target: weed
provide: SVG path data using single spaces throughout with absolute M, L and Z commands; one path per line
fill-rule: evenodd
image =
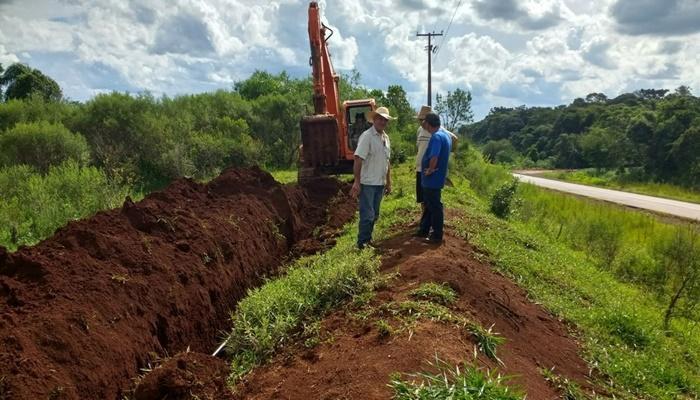
M 321 321 L 312 321 L 303 325 L 302 332 L 302 337 L 305 337 L 304 342 L 304 346 L 308 348 L 315 347 L 320 341 L 321 325 Z
M 442 305 L 427 301 L 418 301 L 409 300 L 398 303 L 390 303 L 389 308 L 394 315 L 405 317 L 412 321 L 420 319 L 426 319 L 439 322 L 461 322 L 460 318 L 452 314 L 449 309 Z
M 375 321 L 374 325 L 378 332 L 378 334 L 380 338 L 384 338 L 388 337 L 392 335 L 394 331 L 393 327 L 385 320 L 384 319 L 380 319 L 380 320 Z
M 453 367 L 436 357 L 435 363 L 428 363 L 440 372 L 434 373 L 425 372 L 406 375 L 412 381 L 404 380 L 401 374 L 393 374 L 389 385 L 394 391 L 393 399 L 400 400 L 444 399 L 465 400 L 522 400 L 526 397 L 516 389 L 507 386 L 508 378 L 503 377 L 494 370 L 483 370 L 465 364 Z
M 496 355 L 497 347 L 505 342 L 505 338 L 500 336 L 496 333 L 492 332 L 493 325 L 487 329 L 477 324 L 471 323 L 473 324 L 468 324 L 468 331 L 476 340 L 478 349 L 488 357 L 503 364 L 501 360 Z
M 548 369 L 544 368 L 539 371 L 550 385 L 562 393 L 562 400 L 593 400 L 594 398 L 588 395 L 574 382 L 564 377 L 555 374 L 553 369 Z
M 269 228 L 272 233 L 275 240 L 280 241 L 285 241 L 286 237 L 281 233 L 279 227 L 273 220 L 269 219 L 268 218 L 267 223 Z
M 423 284 L 418 288 L 410 292 L 411 296 L 416 299 L 429 301 L 444 305 L 450 305 L 456 300 L 456 292 L 450 287 L 432 282 L 428 282 Z

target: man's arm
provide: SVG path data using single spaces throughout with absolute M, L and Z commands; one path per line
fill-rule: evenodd
M 351 194 L 353 197 L 357 197 L 359 193 L 360 189 L 361 171 L 363 159 L 357 155 L 355 155 L 354 158 L 353 173 L 354 177 L 354 181 L 353 185 L 351 189 Z
M 426 171 L 425 170 L 425 175 L 428 176 L 435 172 L 436 168 L 437 170 L 438 156 L 435 156 L 429 159 L 429 165 Z
M 386 180 L 385 191 L 386 194 L 390 194 L 392 189 L 391 176 L 390 170 L 391 171 L 390 163 L 387 168 Z
M 431 138 L 427 152 L 427 157 L 429 157 L 429 163 L 428 167 L 424 172 L 425 176 L 431 175 L 437 168 L 438 159 L 442 145 L 441 141 L 434 134 Z

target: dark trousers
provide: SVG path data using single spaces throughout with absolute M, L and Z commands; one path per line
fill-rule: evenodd
M 443 236 L 444 214 L 443 209 L 443 205 L 441 201 L 441 189 L 433 189 L 423 187 L 423 201 L 425 206 L 420 223 L 420 232 L 426 235 L 430 234 L 430 238 L 438 240 L 442 240 Z M 432 229 L 432 233 L 430 233 L 431 227 Z
M 416 172 L 416 202 L 419 203 L 423 203 L 423 190 L 421 176 L 422 178 L 422 172 Z

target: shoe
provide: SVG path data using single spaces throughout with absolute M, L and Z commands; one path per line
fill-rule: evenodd
M 413 237 L 424 238 L 428 237 L 428 233 L 425 233 L 421 231 L 416 231 L 418 232 L 414 232 L 411 236 Z
M 374 249 L 376 248 L 376 245 L 372 242 L 370 241 L 365 243 L 359 244 L 358 242 L 357 247 L 360 250 L 362 250 L 367 247 L 367 248 Z
M 426 239 L 425 237 L 425 242 L 431 244 L 441 244 L 443 241 L 444 240 L 432 237 L 427 237 Z

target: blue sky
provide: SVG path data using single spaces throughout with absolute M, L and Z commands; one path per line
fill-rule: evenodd
M 427 39 L 416 37 L 416 32 L 442 32 L 446 35 L 434 39 L 439 49 L 433 61 L 433 95 L 460 88 L 472 91 L 476 119 L 482 119 L 495 106 L 550 106 L 567 103 L 593 92 L 603 92 L 610 97 L 642 88 L 673 88 L 689 85 L 695 94 L 700 94 L 700 1 L 694 0 L 447 0 L 321 0 L 320 5 L 324 21 L 336 31 L 329 44 L 337 71 L 359 70 L 364 85 L 385 90 L 389 84 L 402 84 L 416 109 L 427 100 Z M 0 61 L 4 66 L 20 61 L 39 69 L 58 81 L 67 97 L 84 102 L 99 93 L 113 91 L 145 91 L 172 96 L 228 88 L 260 68 L 274 73 L 284 70 L 297 78 L 310 75 L 307 27 L 307 1 L 289 0 L 0 0 Z

